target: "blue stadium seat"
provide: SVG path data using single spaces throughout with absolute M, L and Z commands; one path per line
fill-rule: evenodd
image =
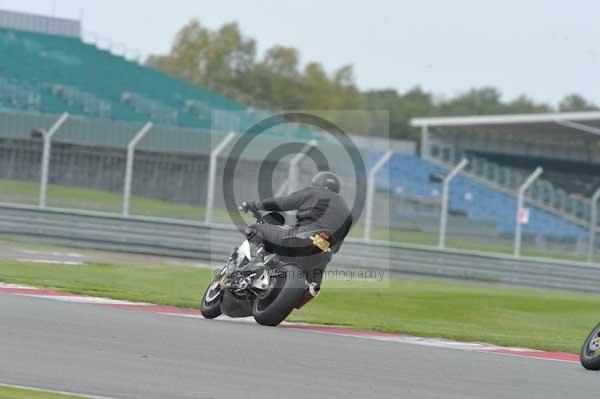
M 494 190 L 463 175 L 458 175 L 452 182 L 450 198 L 450 208 L 463 213 L 473 220 L 495 220 L 499 234 L 513 234 L 515 225 L 516 198 Z M 393 192 L 401 186 L 403 195 L 422 197 L 433 200 L 441 198 L 441 185 L 437 183 L 429 183 L 430 174 L 437 173 L 446 174 L 446 170 L 436 166 L 415 155 L 395 154 L 377 177 L 377 188 L 388 189 Z M 577 225 L 541 209 L 531 206 L 527 206 L 530 210 L 530 222 L 522 226 L 524 234 L 562 237 L 582 237 L 586 236 L 586 231 Z M 370 152 L 367 166 L 371 167 L 383 154 L 379 152 Z M 589 211 L 581 208 L 582 213 Z

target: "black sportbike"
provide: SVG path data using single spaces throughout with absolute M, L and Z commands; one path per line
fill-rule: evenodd
M 300 265 L 292 260 L 265 251 L 264 247 L 245 240 L 232 254 L 226 263 L 215 276 L 205 293 L 200 306 L 202 315 L 206 318 L 213 319 L 222 314 L 232 317 L 245 317 L 252 316 L 260 325 L 274 326 L 280 324 L 291 312 L 294 308 L 299 308 L 317 295 L 319 288 L 317 284 L 308 282 L 306 273 Z M 304 233 L 296 237 L 307 240 L 324 252 L 329 251 L 329 232 L 325 230 L 318 230 Z M 244 207 L 240 207 L 240 211 L 247 211 L 252 213 L 258 223 L 267 223 L 284 226 L 285 218 L 280 213 L 272 212 L 263 215 L 258 211 L 248 210 Z

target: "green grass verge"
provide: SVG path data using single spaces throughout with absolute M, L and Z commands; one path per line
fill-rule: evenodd
M 324 289 L 318 299 L 302 309 L 292 313 L 290 320 L 322 324 L 332 324 L 374 330 L 471 341 L 480 341 L 498 344 L 577 353 L 588 331 L 598 322 L 597 310 L 600 305 L 600 297 L 596 296 L 511 288 L 424 279 L 402 278 L 390 278 L 389 287 L 369 288 L 368 283 L 346 282 L 330 280 L 324 283 Z M 0 261 L 0 281 L 33 285 L 74 292 L 120 299 L 196 308 L 212 274 L 210 270 L 153 266 L 127 266 L 105 265 L 67 266 L 31 264 L 9 261 Z
M 121 212 L 123 200 L 122 194 L 104 191 L 57 185 L 48 185 L 47 206 L 61 208 L 111 212 Z M 202 221 L 205 214 L 204 208 L 178 204 L 136 196 L 131 196 L 131 214 L 157 216 Z M 39 183 L 33 182 L 0 179 L 0 202 L 37 205 L 39 198 Z M 217 209 L 214 213 L 215 217 L 229 217 L 225 211 Z
M 84 399 L 84 397 L 78 396 L 67 395 L 50 393 L 50 392 L 37 391 L 25 389 L 9 387 L 4 386 L 0 385 L 0 399 Z
M 79 209 L 110 212 L 121 212 L 122 206 L 122 197 L 120 193 L 55 185 L 48 185 L 48 206 L 71 209 Z M 205 214 L 204 208 L 145 198 L 132 195 L 131 202 L 131 214 L 189 220 L 203 221 Z M 0 202 L 26 204 L 34 205 L 38 203 L 39 191 L 39 183 L 33 182 L 0 179 Z M 432 246 L 437 246 L 438 240 L 437 234 L 414 231 L 408 231 L 373 229 L 372 233 L 374 239 L 409 244 Z M 476 251 L 509 254 L 514 250 L 510 244 L 491 243 L 479 240 L 448 236 L 446 242 L 448 248 L 462 249 Z M 522 255 L 530 256 L 569 260 L 585 261 L 584 257 L 579 257 L 556 253 L 545 253 L 528 250 L 525 242 Z M 230 217 L 224 209 L 215 209 L 213 215 L 216 221 L 230 224 Z M 358 225 L 352 229 L 350 236 L 356 238 L 362 238 L 363 232 L 362 227 Z

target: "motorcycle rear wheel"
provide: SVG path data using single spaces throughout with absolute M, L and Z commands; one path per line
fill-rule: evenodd
M 592 331 L 587 338 L 584 343 L 581 349 L 580 358 L 581 363 L 583 367 L 589 370 L 600 370 L 600 324 L 598 324 Z
M 259 298 L 254 301 L 252 312 L 255 319 L 259 324 L 269 326 L 275 326 L 281 323 L 291 312 L 304 296 L 306 290 L 305 277 L 301 270 L 297 267 L 293 265 L 285 265 L 278 269 L 272 279 L 272 286 L 267 296 L 261 299 Z

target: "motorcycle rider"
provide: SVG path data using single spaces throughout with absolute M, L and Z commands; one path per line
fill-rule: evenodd
M 351 212 L 339 192 L 341 184 L 337 175 L 329 171 L 323 171 L 316 174 L 311 181 L 311 186 L 306 187 L 287 196 L 266 199 L 260 202 L 246 202 L 242 205 L 243 211 L 258 210 L 279 212 L 284 211 L 297 211 L 295 226 L 282 226 L 270 224 L 254 224 L 248 227 L 246 233 L 248 240 L 264 247 L 267 252 L 274 253 L 287 257 L 301 267 L 307 275 L 307 279 L 317 291 L 322 279 L 324 269 L 332 258 L 332 254 L 338 252 L 353 223 Z M 319 235 L 326 240 L 325 248 L 316 246 L 314 239 L 316 232 L 323 232 Z

